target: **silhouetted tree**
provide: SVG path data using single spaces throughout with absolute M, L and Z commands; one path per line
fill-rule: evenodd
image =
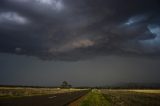
M 69 84 L 68 83 L 67 81 L 63 81 L 61 87 L 64 88 L 71 88 L 73 86 Z

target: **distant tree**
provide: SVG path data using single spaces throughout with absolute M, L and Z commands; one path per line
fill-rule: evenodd
M 63 87 L 67 87 L 68 86 L 68 82 L 67 81 L 63 81 L 61 86 Z
M 71 88 L 73 86 L 69 84 L 68 83 L 67 81 L 63 81 L 61 87 L 64 88 Z

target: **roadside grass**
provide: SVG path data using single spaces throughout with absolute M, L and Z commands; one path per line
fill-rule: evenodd
M 89 95 L 88 93 L 82 102 L 81 102 L 80 106 L 109 106 L 109 103 L 105 98 L 102 93 L 98 90 L 95 89 L 90 92 L 89 91 Z
M 159 93 L 147 93 L 149 92 L 151 91 L 146 91 L 140 90 L 140 92 L 136 92 L 132 90 L 101 90 L 101 91 L 106 99 L 110 102 L 111 106 L 160 106 L 160 95 Z M 157 92 L 153 90 L 152 90 L 152 92 Z M 143 92 L 148 92 L 146 93 Z
M 19 97 L 32 96 L 46 95 L 51 94 L 63 93 L 70 92 L 80 91 L 82 89 L 68 89 L 52 88 L 33 88 L 17 87 L 0 87 L 0 98 L 15 98 Z

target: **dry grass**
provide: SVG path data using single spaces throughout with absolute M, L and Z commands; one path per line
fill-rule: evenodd
M 60 93 L 71 92 L 78 91 L 81 89 L 68 89 L 52 88 L 33 88 L 17 87 L 0 87 L 0 95 L 1 99 L 3 97 L 16 97 L 31 96 L 41 95 L 54 94 Z
M 131 91 L 143 93 L 158 93 L 156 94 L 160 93 L 160 90 L 128 90 Z
M 160 91 L 154 90 L 101 90 L 101 91 L 104 95 L 106 99 L 110 102 L 111 106 L 160 106 L 160 93 L 156 93 Z

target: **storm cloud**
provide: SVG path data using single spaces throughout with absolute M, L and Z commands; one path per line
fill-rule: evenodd
M 160 8 L 160 4 L 159 0 L 0 0 L 0 53 L 8 53 L 20 55 L 34 56 L 46 60 L 77 60 L 86 59 L 98 56 L 111 55 L 123 55 L 127 56 L 131 55 L 138 56 L 160 56 Z

